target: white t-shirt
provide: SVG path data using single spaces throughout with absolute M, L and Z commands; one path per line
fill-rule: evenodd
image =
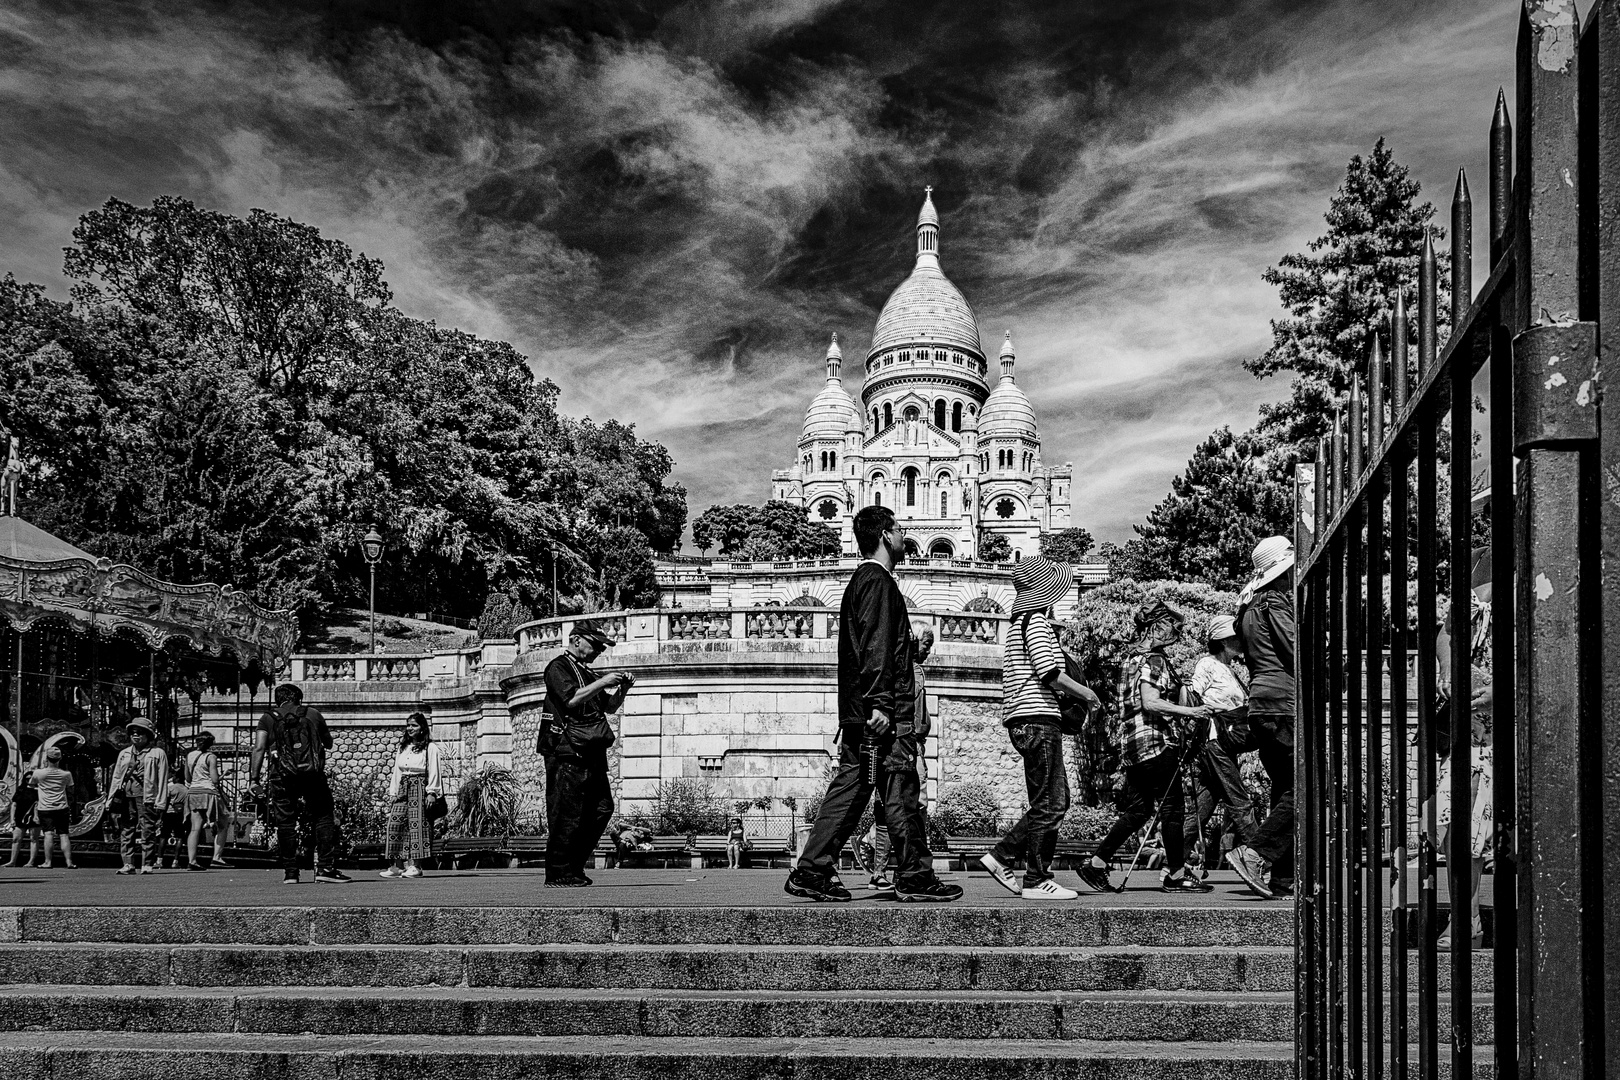
M 1191 681 L 1191 689 L 1199 694 L 1204 704 L 1218 711 L 1233 710 L 1247 705 L 1248 695 L 1243 685 L 1229 666 L 1212 655 L 1206 654 L 1197 661 Z

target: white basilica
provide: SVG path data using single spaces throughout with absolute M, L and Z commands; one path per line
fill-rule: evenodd
M 1038 553 L 1042 533 L 1069 528 L 1072 466 L 1044 467 L 1033 406 L 1013 378 L 1015 356 L 1009 331 L 998 356 L 999 377 L 992 390 L 977 321 L 966 299 L 939 267 L 938 218 L 929 189 L 918 218 L 916 266 L 884 304 L 867 354 L 859 407 L 842 385 L 842 354 L 835 333 L 826 355 L 826 383 L 807 409 L 794 468 L 773 472 L 771 497 L 811 507 L 813 517 L 839 527 L 847 553 L 855 550 L 851 520 L 858 507 L 875 503 L 893 508 L 917 553 L 935 557 L 975 558 L 981 532 L 1005 535 L 1017 557 Z

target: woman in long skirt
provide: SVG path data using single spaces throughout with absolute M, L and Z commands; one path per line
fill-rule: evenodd
M 418 861 L 432 856 L 431 825 L 427 812 L 428 803 L 442 794 L 438 748 L 431 740 L 429 723 L 420 711 L 406 719 L 401 745 L 390 776 L 389 794 L 391 799 L 388 814 L 385 856 L 393 862 L 381 875 L 390 878 L 423 876 Z

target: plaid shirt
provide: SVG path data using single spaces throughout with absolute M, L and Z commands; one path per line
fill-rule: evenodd
M 1137 765 L 1159 756 L 1177 738 L 1170 718 L 1146 715 L 1142 710 L 1141 683 L 1150 683 L 1157 688 L 1161 697 L 1170 699 L 1174 697 L 1178 682 L 1173 667 L 1164 653 L 1155 651 L 1132 658 L 1122 665 L 1118 699 L 1121 704 L 1122 764 L 1126 766 Z

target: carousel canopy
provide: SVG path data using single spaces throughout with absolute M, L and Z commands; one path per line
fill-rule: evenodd
M 0 516 L 0 613 L 14 629 L 25 632 L 45 617 L 65 618 L 82 629 L 103 633 L 134 632 L 156 650 L 177 639 L 189 642 L 197 651 L 213 655 L 234 654 L 241 663 L 255 658 L 270 672 L 292 651 L 297 627 L 292 612 L 266 609 L 233 587 L 210 584 L 182 585 L 159 580 L 134 567 L 97 558 L 14 516 Z

